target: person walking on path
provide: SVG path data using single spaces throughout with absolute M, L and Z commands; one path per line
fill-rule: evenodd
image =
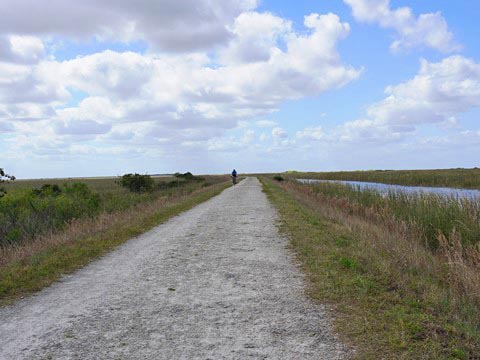
M 233 183 L 233 185 L 235 185 L 237 181 L 237 172 L 234 168 L 231 174 L 232 179 Z

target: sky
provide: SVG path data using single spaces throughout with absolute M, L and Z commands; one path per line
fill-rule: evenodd
M 0 167 L 19 178 L 105 176 L 134 172 L 152 174 L 190 171 L 196 173 L 256 172 L 450 168 L 480 166 L 480 46 L 476 15 L 480 13 L 480 2 L 468 0 L 447 1 L 429 0 L 140 0 L 1 0 L 0 6 Z

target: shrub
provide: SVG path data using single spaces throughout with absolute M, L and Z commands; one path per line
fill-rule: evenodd
M 182 174 L 178 172 L 174 174 L 174 177 L 179 178 L 185 179 L 187 181 L 205 181 L 205 178 L 201 177 L 195 176 L 190 172 L 187 172 L 183 174 Z
M 139 193 L 152 191 L 154 187 L 154 180 L 148 175 L 142 175 L 137 173 L 133 174 L 129 173 L 131 174 L 126 174 L 121 177 L 118 183 L 122 186 L 128 189 L 129 191 Z
M 62 192 L 61 188 L 56 184 L 43 184 L 40 189 L 34 189 L 33 191 L 35 195 L 42 197 L 53 196 L 57 196 L 61 194 Z
M 275 180 L 281 182 L 279 181 L 284 181 L 284 178 L 283 177 L 279 175 L 276 175 L 272 178 Z
M 88 188 L 86 184 L 80 183 L 74 183 L 61 189 L 57 186 L 46 184 L 38 190 L 26 190 L 9 192 L 0 202 L 0 246 L 14 245 L 44 233 L 61 229 L 69 220 L 89 216 L 95 216 L 100 211 L 100 198 Z

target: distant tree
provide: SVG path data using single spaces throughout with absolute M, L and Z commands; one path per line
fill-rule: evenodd
M 3 168 L 0 168 L 0 184 L 15 180 L 15 178 L 13 175 L 9 175 L 4 172 Z M 2 197 L 6 194 L 6 190 L 2 187 L 0 185 L 0 193 L 0 197 Z
M 154 180 L 148 175 L 142 175 L 137 173 L 133 174 L 129 173 L 131 174 L 126 174 L 121 177 L 118 183 L 122 186 L 133 192 L 139 193 L 152 191 L 154 188 Z
M 33 193 L 38 196 L 43 197 L 54 196 L 52 197 L 58 196 L 62 193 L 62 189 L 56 184 L 43 184 L 40 189 L 35 189 L 34 188 Z
M 183 173 L 176 172 L 174 175 L 175 178 L 179 178 L 184 179 L 187 181 L 204 181 L 205 179 L 205 178 L 197 176 L 195 176 L 190 172 Z

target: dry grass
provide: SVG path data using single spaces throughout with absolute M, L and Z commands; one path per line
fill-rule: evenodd
M 455 235 L 447 237 L 439 235 L 440 248 L 436 253 L 426 247 L 419 230 L 411 223 L 390 218 L 378 213 L 378 209 L 353 207 L 344 199 L 332 198 L 292 182 L 275 183 L 264 179 L 266 190 L 282 216 L 283 228 L 290 236 L 292 243 L 312 281 L 312 296 L 323 302 L 328 301 L 336 305 L 337 313 L 337 329 L 358 349 L 357 358 L 413 359 L 468 359 L 480 354 L 480 308 L 479 247 L 465 247 Z
M 448 272 L 448 283 L 454 285 L 456 290 L 466 295 L 480 304 L 480 242 L 475 246 L 464 246 L 460 238 L 457 233 L 453 233 L 448 239 L 444 234 L 438 234 L 438 240 L 440 244 L 439 254 L 443 259 L 442 263 L 447 264 Z

